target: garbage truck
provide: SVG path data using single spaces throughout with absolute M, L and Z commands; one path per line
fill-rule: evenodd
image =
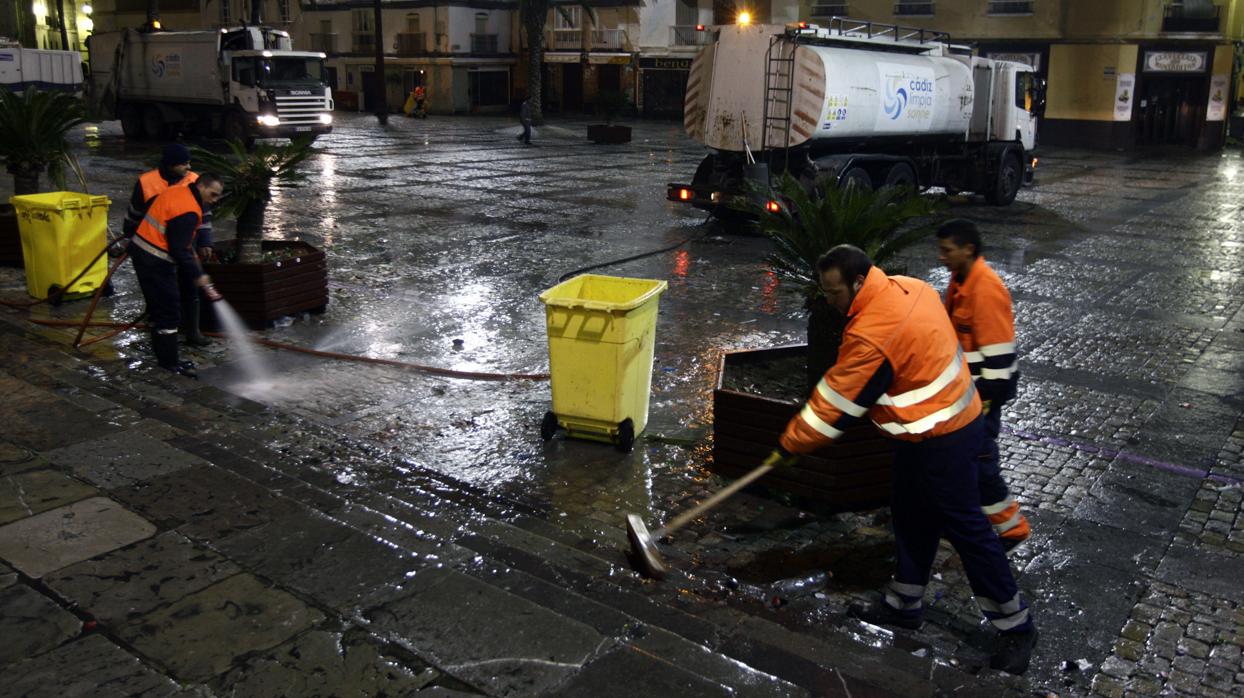
M 826 27 L 800 22 L 786 26 L 749 24 L 723 26 L 693 60 L 685 93 L 684 126 L 691 138 L 711 148 L 689 183 L 669 183 L 666 198 L 726 216 L 737 212 L 739 197 L 755 193 L 748 181 L 764 186 L 785 171 L 809 188 L 827 186 L 944 188 L 949 192 L 975 192 L 997 206 L 1011 203 L 1023 183 L 1032 181 L 1037 161 L 1035 154 L 1037 120 L 1043 104 L 1044 84 L 1029 65 L 977 56 L 967 47 L 953 45 L 944 32 L 835 17 Z
M 180 132 L 190 135 L 217 136 L 249 142 L 258 137 L 289 138 L 331 132 L 333 100 L 324 75 L 324 53 L 293 50 L 288 32 L 264 26 L 244 26 L 202 31 L 165 31 L 150 29 L 95 33 L 89 38 L 90 76 L 88 87 L 91 101 L 107 116 L 119 119 L 126 138 L 170 139 Z
M 16 93 L 22 93 L 25 89 L 60 90 L 77 93 L 83 86 L 82 55 L 76 51 L 35 49 L 23 48 L 16 42 L 0 37 L 0 86 Z

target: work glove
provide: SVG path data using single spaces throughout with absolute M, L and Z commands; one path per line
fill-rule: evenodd
M 982 416 L 988 415 L 990 411 L 992 404 L 992 400 L 982 400 Z
M 212 283 L 208 283 L 201 287 L 203 293 L 209 302 L 217 302 L 223 300 L 224 298 Z
M 779 446 L 772 451 L 762 464 L 772 466 L 778 468 L 788 467 L 796 465 L 800 459 L 799 455 L 789 453 Z

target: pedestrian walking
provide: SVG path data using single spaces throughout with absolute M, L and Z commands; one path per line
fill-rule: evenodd
M 980 401 L 956 335 L 935 290 L 922 280 L 885 274 L 858 248 L 842 244 L 828 251 L 816 262 L 819 282 L 828 302 L 848 319 L 837 362 L 829 369 L 801 411 L 788 424 L 772 457 L 784 466 L 838 438 L 849 425 L 865 415 L 896 441 L 891 504 L 897 551 L 896 573 L 878 599 L 868 605 L 852 605 L 849 613 L 868 623 L 916 629 L 922 625 L 922 600 L 941 537 L 947 537 L 958 552 L 979 607 L 998 633 L 990 666 L 1018 675 L 1026 670 L 1038 635 L 1029 608 L 1021 597 L 999 539 L 981 509 L 977 475 L 983 430 Z
M 1008 551 L 1030 537 L 1030 527 L 1002 476 L 997 438 L 1000 432 L 1003 405 L 1015 397 L 1019 375 L 1016 350 L 1012 299 L 1006 286 L 985 260 L 979 229 L 972 221 L 957 219 L 944 223 L 937 232 L 939 260 L 951 273 L 951 280 L 943 300 L 982 401 L 984 440 L 979 466 L 980 490 L 982 508 Z
M 520 121 L 523 127 L 523 132 L 516 138 L 521 142 L 531 146 L 531 131 L 533 115 L 533 110 L 530 96 L 521 103 L 520 110 Z
M 130 256 L 147 306 L 152 329 L 151 342 L 159 366 L 182 375 L 198 377 L 193 362 L 180 360 L 177 333 L 181 319 L 182 299 L 202 292 L 211 302 L 222 299 L 203 270 L 194 248 L 196 234 L 201 224 L 204 211 L 221 197 L 223 190 L 222 182 L 215 175 L 203 174 L 192 185 L 169 187 L 151 202 L 129 245 Z
M 159 166 L 155 169 L 143 173 L 135 184 L 127 213 L 122 225 L 123 234 L 129 239 L 134 235 L 152 201 L 170 187 L 192 185 L 199 176 L 191 170 L 191 159 L 189 150 L 183 144 L 171 143 L 165 147 Z M 198 294 L 188 294 L 182 300 L 180 329 L 188 344 L 195 346 L 207 346 L 211 341 L 201 333 Z M 203 212 L 203 217 L 195 236 L 196 252 L 201 261 L 211 261 L 214 257 L 212 220 L 210 209 Z

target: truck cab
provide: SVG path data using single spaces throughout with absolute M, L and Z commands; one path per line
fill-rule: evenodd
M 221 71 L 221 76 L 228 76 L 228 90 L 234 104 L 254 118 L 246 120 L 244 134 L 234 132 L 233 137 L 277 137 L 327 133 L 331 131 L 333 101 L 325 77 L 323 53 L 260 49 L 222 52 L 222 61 L 227 69 Z

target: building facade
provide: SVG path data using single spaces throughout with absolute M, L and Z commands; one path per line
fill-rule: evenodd
M 1223 146 L 1229 116 L 1241 95 L 1238 42 L 1244 35 L 1244 0 L 848 0 L 840 2 L 804 1 L 803 14 L 813 20 L 838 15 L 947 31 L 955 42 L 975 45 L 981 54 L 1032 64 L 1047 81 L 1047 103 L 1041 126 L 1041 142 L 1046 144 L 1121 149 L 1164 144 L 1212 150 Z

